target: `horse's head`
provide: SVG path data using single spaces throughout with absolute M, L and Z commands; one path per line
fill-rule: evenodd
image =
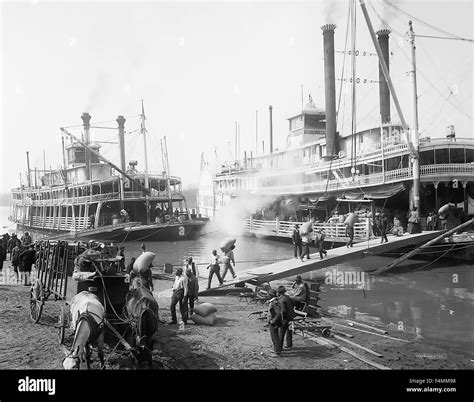
M 132 330 L 135 342 L 135 349 L 134 354 L 138 362 L 146 361 L 151 362 L 152 351 L 153 347 L 153 337 L 158 328 L 158 305 L 151 292 L 141 287 L 134 290 L 127 296 L 126 307 L 126 313 L 130 320 Z
M 63 360 L 62 363 L 64 369 L 67 370 L 79 369 L 80 367 L 81 360 L 79 354 L 79 346 L 78 346 L 70 352 L 69 352 Z

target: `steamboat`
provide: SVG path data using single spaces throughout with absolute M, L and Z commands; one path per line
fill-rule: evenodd
M 243 205 L 237 199 L 255 200 L 246 204 L 259 209 L 241 208 L 245 231 L 264 236 L 290 238 L 293 224 L 315 216 L 320 222 L 327 222 L 339 214 L 355 211 L 363 211 L 359 216 L 368 217 L 383 211 L 391 223 L 395 216 L 407 227 L 407 211 L 415 207 L 419 211 L 424 231 L 428 225 L 428 217 L 436 214 L 442 206 L 450 205 L 447 215 L 447 229 L 452 228 L 474 215 L 474 140 L 471 132 L 458 134 L 454 125 L 449 125 L 445 133 L 434 132 L 419 134 L 418 121 L 415 50 L 415 34 L 410 20 L 407 39 L 411 45 L 412 55 L 410 69 L 413 91 L 413 121 L 408 125 L 390 75 L 390 29 L 384 28 L 375 33 L 363 1 L 359 1 L 378 57 L 379 75 L 379 124 L 358 131 L 355 120 L 356 86 L 355 68 L 352 64 L 352 124 L 349 132 L 338 132 L 339 112 L 336 107 L 336 84 L 334 38 L 336 26 L 332 24 L 322 26 L 324 53 L 325 109 L 317 107 L 311 97 L 301 112 L 288 118 L 289 126 L 285 150 L 273 150 L 272 106 L 269 106 L 270 148 L 268 153 L 256 154 L 244 152 L 244 158 L 221 164 L 214 172 L 202 156 L 200 182 L 198 194 L 198 207 L 201 214 L 213 218 L 237 205 Z M 369 238 L 371 229 L 363 218 L 356 228 L 356 237 L 362 239 Z M 355 1 L 351 1 L 350 20 L 354 31 Z M 396 109 L 399 119 L 391 119 L 391 99 Z M 328 225 L 325 229 L 337 236 L 337 225 Z M 352 58 L 358 53 L 353 42 Z M 343 224 L 340 236 L 345 236 Z
M 71 133 L 66 128 L 61 128 L 62 138 L 63 166 L 56 170 L 42 171 L 38 179 L 38 171 L 34 169 L 34 175 L 29 165 L 29 155 L 27 151 L 27 183 L 11 190 L 10 221 L 17 223 L 17 230 L 29 231 L 39 238 L 49 237 L 107 240 L 119 242 L 132 241 L 173 241 L 197 238 L 206 221 L 198 218 L 194 210 L 190 211 L 182 191 L 182 182 L 180 178 L 169 174 L 169 168 L 166 137 L 161 140 L 163 169 L 162 173 L 148 173 L 145 116 L 142 102 L 141 125 L 139 130 L 143 136 L 145 155 L 145 171 L 137 171 L 137 161 L 130 161 L 127 168 L 125 156 L 125 117 L 120 115 L 116 118 L 120 153 L 120 167 L 104 157 L 100 152 L 101 144 L 90 141 L 91 115 L 84 112 L 81 117 L 83 134 L 81 139 Z

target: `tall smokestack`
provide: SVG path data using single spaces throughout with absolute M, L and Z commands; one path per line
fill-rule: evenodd
M 327 157 L 333 157 L 337 155 L 338 151 L 338 142 L 336 130 L 336 103 L 335 80 L 334 34 L 336 26 L 335 24 L 327 24 L 320 27 L 323 31 L 324 53 L 325 90 L 326 118 L 326 149 Z
M 120 166 L 123 171 L 127 170 L 126 169 L 125 149 L 124 138 L 124 126 L 126 119 L 121 115 L 117 117 L 116 121 L 118 124 L 119 148 L 120 146 Z
M 88 113 L 84 112 L 81 117 L 83 121 L 84 133 L 84 141 L 88 146 L 90 142 L 90 123 L 91 117 Z M 90 165 L 91 154 L 89 150 L 85 148 L 85 162 L 86 180 L 90 180 L 91 178 Z
M 27 173 L 28 171 L 27 178 L 28 188 L 31 188 L 30 168 L 29 153 L 29 151 L 26 151 L 27 165 Z
M 380 107 L 381 123 L 383 124 L 391 122 L 390 109 L 390 93 L 389 88 L 384 76 L 383 71 L 379 62 L 379 87 Z M 378 42 L 382 52 L 382 56 L 384 60 L 388 70 L 389 70 L 389 34 L 392 32 L 388 29 L 382 29 L 376 32 L 378 36 Z
M 273 108 L 271 104 L 269 107 L 269 114 L 270 132 L 270 153 L 273 153 L 273 131 L 272 114 L 272 110 Z

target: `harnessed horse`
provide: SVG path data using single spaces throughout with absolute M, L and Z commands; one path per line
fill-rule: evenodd
M 99 359 L 102 367 L 104 366 L 104 356 L 103 352 L 104 338 L 104 332 L 103 323 L 105 315 L 105 310 L 102 304 L 96 295 L 87 291 L 83 291 L 72 298 L 70 302 L 70 308 L 72 319 L 71 325 L 75 330 L 74 340 L 71 348 L 63 361 L 63 367 L 66 369 L 79 369 L 82 364 L 86 364 L 87 368 L 90 369 L 90 363 L 91 349 L 92 345 L 97 345 Z
M 151 368 L 152 364 L 152 356 L 154 337 L 158 329 L 158 304 L 150 290 L 140 286 L 128 292 L 124 308 L 124 315 L 129 320 L 133 335 L 132 346 L 134 346 L 134 354 L 138 363 L 146 361 Z

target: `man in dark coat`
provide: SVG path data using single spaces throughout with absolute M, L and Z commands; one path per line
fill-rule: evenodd
M 7 251 L 10 255 L 10 261 L 12 258 L 12 251 L 15 246 L 18 239 L 16 234 L 14 232 L 9 240 L 7 247 Z
M 285 337 L 286 335 L 286 347 L 291 349 L 292 345 L 292 330 L 288 327 L 290 327 L 290 323 L 294 320 L 295 315 L 293 303 L 289 296 L 286 293 L 286 288 L 283 286 L 279 286 L 277 289 L 278 300 L 280 305 L 282 322 L 279 328 L 279 334 L 280 350 L 282 350 Z
M 381 239 L 381 243 L 388 242 L 387 234 L 386 233 L 388 225 L 388 223 L 387 219 L 384 214 L 385 213 L 381 213 L 380 218 L 380 225 Z
M 199 290 L 199 286 L 197 278 L 189 267 L 186 271 L 185 285 L 184 302 L 184 306 L 186 310 L 186 316 L 188 317 L 194 313 L 194 302 L 197 297 Z
M 282 349 L 280 343 L 279 333 L 279 329 L 281 326 L 282 319 L 281 318 L 281 310 L 279 302 L 277 297 L 277 293 L 275 289 L 269 289 L 268 295 L 270 298 L 269 303 L 270 301 L 268 312 L 268 325 L 274 351 L 271 357 L 277 357 L 281 355 Z
M 294 246 L 294 257 L 299 259 L 302 255 L 302 241 L 301 236 L 299 230 L 299 225 L 295 224 L 292 234 L 292 242 Z

